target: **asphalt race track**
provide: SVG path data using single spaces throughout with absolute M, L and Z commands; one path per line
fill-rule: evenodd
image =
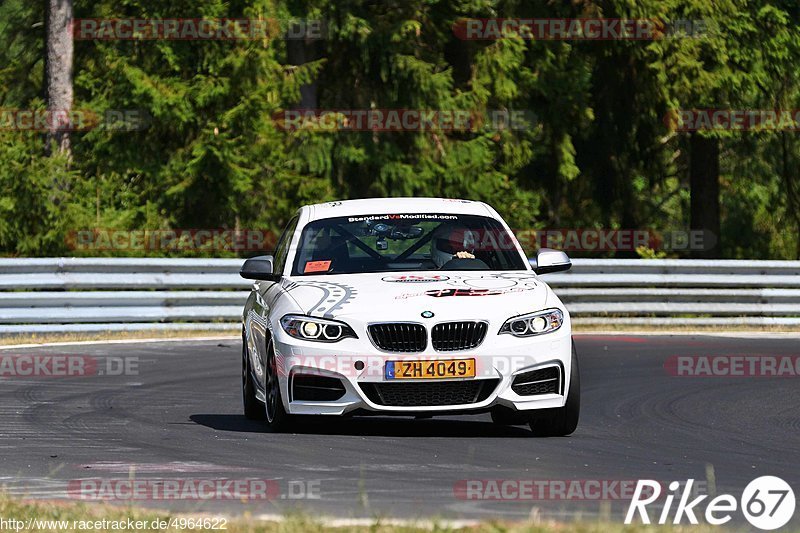
M 293 434 L 272 434 L 241 416 L 239 340 L 87 345 L 5 350 L 0 356 L 29 354 L 70 355 L 96 357 L 102 371 L 124 360 L 137 366 L 125 375 L 96 375 L 80 377 L 0 377 L 0 482 L 9 493 L 37 498 L 76 498 L 69 490 L 80 479 L 146 480 L 249 479 L 271 480 L 279 490 L 267 499 L 249 502 L 233 499 L 143 500 L 137 504 L 191 511 L 275 513 L 298 508 L 317 514 L 345 517 L 369 516 L 519 519 L 537 513 L 546 518 L 586 518 L 601 514 L 618 521 L 627 508 L 627 502 L 565 499 L 499 501 L 467 499 L 456 489 L 468 480 L 633 480 L 649 478 L 665 482 L 695 478 L 711 492 L 739 495 L 750 480 L 763 475 L 778 475 L 800 491 L 800 381 L 799 377 L 677 377 L 669 374 L 670 356 L 747 355 L 798 356 L 800 342 L 796 337 L 636 336 L 575 336 L 582 369 L 583 407 L 579 430 L 569 438 L 536 439 L 524 428 L 492 425 L 488 415 L 426 419 L 394 418 L 310 419 Z

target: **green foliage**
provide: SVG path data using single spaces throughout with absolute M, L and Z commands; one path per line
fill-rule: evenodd
M 5 136 L 0 142 L 0 192 L 0 247 L 21 256 L 54 255 L 64 248 L 64 235 L 81 217 L 81 206 L 76 204 L 74 198 L 79 197 L 75 188 L 80 177 L 75 171 L 69 170 L 67 160 L 58 157 L 48 158 L 39 156 L 42 150 L 41 140 L 33 135 L 19 136 Z
M 103 114 L 117 109 L 146 111 L 147 126 L 130 132 L 104 128 L 72 133 L 72 160 L 45 156 L 43 134 L 0 130 L 0 252 L 9 255 L 70 255 L 69 232 L 91 229 L 243 228 L 279 232 L 299 205 L 344 198 L 379 196 L 440 196 L 478 199 L 491 203 L 515 228 L 607 228 L 673 230 L 689 227 L 688 134 L 671 131 L 667 119 L 674 110 L 695 108 L 794 109 L 799 107 L 800 14 L 791 0 L 726 0 L 712 4 L 699 0 L 592 0 L 576 3 L 536 3 L 514 0 L 159 0 L 74 0 L 76 18 L 233 18 L 322 19 L 325 23 L 325 39 L 295 42 L 279 40 L 196 41 L 76 41 L 75 46 L 75 107 Z M 722 144 L 722 253 L 728 257 L 800 258 L 800 145 L 792 132 L 747 133 L 715 131 Z M 453 25 L 462 17 L 529 17 L 703 19 L 710 23 L 710 33 L 697 37 L 672 37 L 650 41 L 529 41 L 513 35 L 494 41 L 463 41 L 454 34 Z M 528 121 L 527 128 L 499 129 L 485 123 L 466 131 L 376 132 L 286 130 L 275 120 L 276 113 L 309 104 L 321 109 L 357 110 L 376 109 L 464 110 L 479 118 L 500 111 L 521 111 Z M 44 6 L 40 1 L 4 0 L 0 12 L 0 109 L 43 108 Z M 638 255 L 660 258 L 664 252 L 642 249 Z

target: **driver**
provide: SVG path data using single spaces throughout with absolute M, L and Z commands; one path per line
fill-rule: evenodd
M 431 258 L 438 268 L 440 268 L 449 261 L 455 258 L 462 259 L 475 259 L 475 255 L 466 249 L 471 245 L 474 247 L 476 240 L 473 232 L 462 227 L 449 224 L 442 224 L 434 230 L 431 239 Z

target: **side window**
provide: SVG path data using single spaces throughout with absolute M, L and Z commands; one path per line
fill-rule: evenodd
M 298 217 L 294 216 L 290 221 L 284 230 L 277 244 L 274 259 L 274 272 L 282 275 L 289 253 L 290 244 L 298 222 Z

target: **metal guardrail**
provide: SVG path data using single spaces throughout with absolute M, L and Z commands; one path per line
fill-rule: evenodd
M 236 330 L 250 283 L 238 276 L 240 259 L 46 258 L 42 259 L 0 259 L 0 333 L 74 332 L 165 329 Z M 800 325 L 800 261 L 640 260 L 574 259 L 572 271 L 544 276 L 568 307 L 576 323 L 643 325 Z

